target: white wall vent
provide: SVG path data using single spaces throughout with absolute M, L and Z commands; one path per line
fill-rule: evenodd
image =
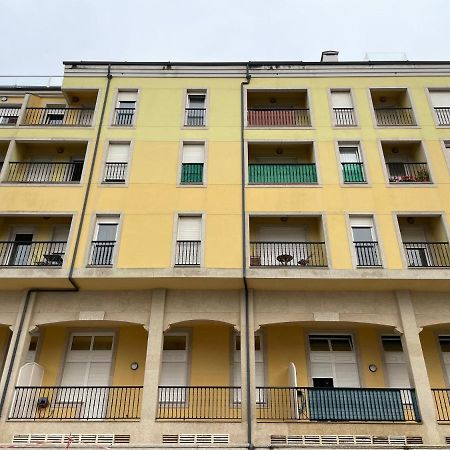
M 229 434 L 169 434 L 163 434 L 162 437 L 162 444 L 188 444 L 193 445 L 197 444 L 201 445 L 210 444 L 229 444 Z
M 130 443 L 130 435 L 108 434 L 14 434 L 12 442 L 16 444 L 43 444 L 47 443 L 52 444 L 65 444 L 69 443 L 80 444 L 99 444 L 103 445 L 120 444 L 126 444 Z
M 419 436 L 382 436 L 360 435 L 271 435 L 271 445 L 275 446 L 280 445 L 280 446 L 289 445 L 295 446 L 302 445 L 386 445 L 398 446 L 411 445 L 423 445 L 423 438 Z M 450 443 L 450 437 L 447 438 L 447 443 Z

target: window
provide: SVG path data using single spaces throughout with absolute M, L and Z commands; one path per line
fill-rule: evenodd
M 204 165 L 205 147 L 203 143 L 184 143 L 182 151 L 181 183 L 182 184 L 203 184 L 203 173 Z
M 118 223 L 118 217 L 108 217 L 99 217 L 96 224 L 94 238 L 91 249 L 90 261 L 89 265 L 106 266 L 112 265 L 113 259 L 113 255 L 116 242 Z
M 46 111 L 45 124 L 50 125 L 64 125 L 65 111 L 66 105 L 62 104 L 46 104 Z
M 372 218 L 370 217 L 351 217 L 350 222 L 357 264 L 358 267 L 373 266 L 381 266 L 381 260 L 379 254 L 379 250 Z
M 351 336 L 345 335 L 328 336 L 324 335 L 309 335 L 310 355 L 311 375 L 313 387 L 320 388 L 343 387 L 360 387 L 356 356 Z
M 187 98 L 185 116 L 185 126 L 191 126 L 200 127 L 205 126 L 206 122 L 206 91 L 188 91 Z
M 431 102 L 434 110 L 437 125 L 442 126 L 450 126 L 450 90 L 431 90 L 430 93 Z
M 117 100 L 114 119 L 113 124 L 121 126 L 133 126 L 136 105 L 137 97 L 137 92 L 119 91 L 118 95 Z
M 331 90 L 331 100 L 333 112 L 333 118 L 335 126 L 356 126 L 356 121 L 351 94 L 350 90 Z
M 128 143 L 110 143 L 108 147 L 106 161 L 105 165 L 104 180 L 105 183 L 124 183 L 126 179 L 127 169 L 129 156 L 130 144 Z
M 27 355 L 26 353 L 25 363 L 34 363 L 36 360 L 36 355 L 39 342 L 39 335 L 40 334 L 36 333 L 31 335 Z
M 175 265 L 181 265 L 196 266 L 200 265 L 201 230 L 202 224 L 202 220 L 201 216 L 180 216 L 178 219 L 177 238 L 175 260 Z
M 339 150 L 340 160 L 342 168 L 343 179 L 344 183 L 362 183 L 366 181 L 365 178 L 364 167 L 363 163 L 361 159 L 360 150 L 358 145 L 339 145 Z

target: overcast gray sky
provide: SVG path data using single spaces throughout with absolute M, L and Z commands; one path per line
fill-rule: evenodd
M 0 46 L 0 74 L 29 75 L 54 75 L 62 73 L 62 60 L 126 60 L 173 61 L 290 60 L 317 61 L 322 50 L 331 49 L 340 50 L 340 60 L 362 60 L 367 52 L 405 52 L 409 59 L 450 59 L 450 36 L 448 22 L 450 14 L 450 0 L 22 0 L 0 0 L 0 8 L 2 19 Z

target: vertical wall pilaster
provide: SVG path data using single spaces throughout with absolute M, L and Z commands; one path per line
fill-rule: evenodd
M 141 419 L 144 421 L 150 421 L 154 422 L 156 415 L 158 396 L 158 390 L 162 351 L 163 335 L 163 331 L 166 291 L 165 289 L 156 289 L 152 291 L 150 315 L 148 327 L 148 335 L 143 390 Z
M 426 433 L 424 443 L 437 445 L 442 444 L 442 439 L 439 433 L 436 417 L 435 407 L 421 344 L 419 336 L 420 331 L 417 325 L 412 299 L 409 291 L 396 291 L 397 303 L 403 329 L 403 342 L 404 350 L 407 355 L 413 382 L 416 392 L 423 423 Z

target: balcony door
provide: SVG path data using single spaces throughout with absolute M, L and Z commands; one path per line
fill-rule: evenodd
M 115 244 L 116 243 L 118 224 L 118 219 L 114 217 L 100 217 L 97 221 L 94 241 L 92 246 L 90 264 L 93 265 L 111 265 L 112 263 Z
M 32 257 L 31 253 L 32 249 L 33 233 L 22 231 L 24 232 L 14 232 L 13 235 L 12 244 L 10 248 L 8 259 L 8 265 L 13 266 L 23 266 L 32 265 Z
M 160 377 L 160 386 L 167 388 L 160 391 L 160 397 L 159 401 L 165 403 L 184 403 L 186 399 L 185 387 L 187 387 L 188 369 L 188 333 L 172 333 L 164 335 L 163 344 L 162 361 Z
M 445 335 L 447 336 L 439 336 L 439 342 L 442 355 L 442 358 L 445 375 L 447 383 L 447 386 L 450 386 L 450 336 Z
M 307 246 L 303 244 L 306 242 L 306 232 L 304 227 L 300 226 L 291 226 L 265 225 L 259 227 L 256 231 L 256 241 L 260 243 L 257 257 L 260 258 L 260 265 L 264 266 L 279 265 L 286 265 L 290 264 L 297 265 L 299 261 L 308 260 L 309 256 L 307 250 Z
M 58 396 L 58 402 L 67 404 L 77 409 L 80 419 L 101 419 L 106 415 L 108 403 L 108 388 L 110 381 L 113 354 L 114 334 L 108 332 L 100 333 L 73 333 L 70 338 L 61 380 L 61 386 L 68 388 L 61 390 Z
M 409 376 L 407 360 L 403 350 L 401 339 L 399 336 L 382 336 L 382 344 L 383 348 L 387 383 L 389 388 L 406 389 L 411 387 Z
M 423 227 L 417 226 L 407 226 L 402 231 L 402 239 L 405 243 L 405 249 L 408 265 L 411 267 L 427 267 L 431 265 L 430 255 L 429 255 L 426 242 L 427 242 L 425 230 Z

